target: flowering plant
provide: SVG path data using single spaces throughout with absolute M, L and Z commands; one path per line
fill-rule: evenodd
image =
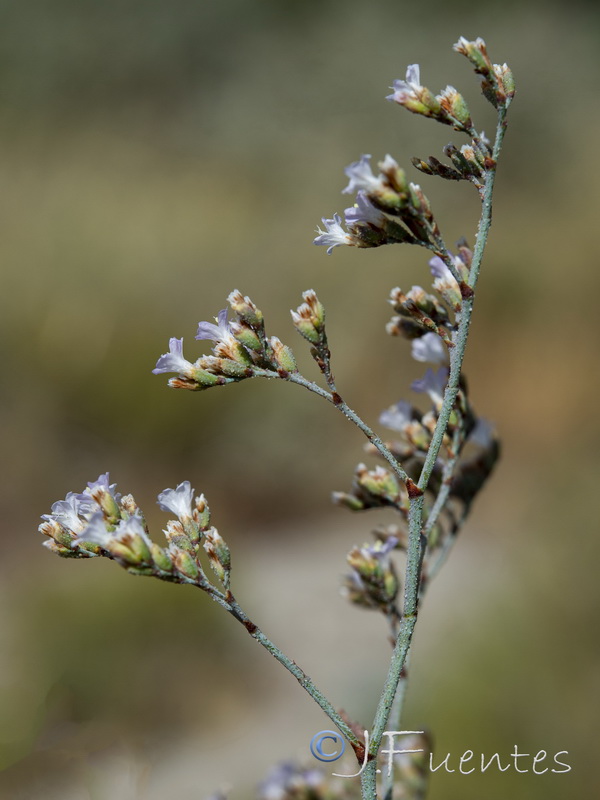
M 304 291 L 302 303 L 290 314 L 296 330 L 307 343 L 326 386 L 301 375 L 291 348 L 275 336 L 267 335 L 264 316 L 252 299 L 235 290 L 213 322 L 199 322 L 195 339 L 213 341 L 211 353 L 190 361 L 183 356 L 183 339 L 170 338 L 169 352 L 160 356 L 153 371 L 157 374 L 173 373 L 168 386 L 196 391 L 258 377 L 294 383 L 327 400 L 367 436 L 367 454 L 382 461 L 372 469 L 361 462 L 356 468 L 350 491 L 333 493 L 334 503 L 356 512 L 387 506 L 396 512 L 397 523 L 375 529 L 373 542 L 351 548 L 343 591 L 350 602 L 385 615 L 393 648 L 389 669 L 371 727 L 364 730 L 332 705 L 312 679 L 273 643 L 247 615 L 232 591 L 232 561 L 229 547 L 212 523 L 207 500 L 186 481 L 158 495 L 159 508 L 173 516 L 165 525 L 166 546 L 152 540 L 143 514 L 132 496 L 118 494 L 107 473 L 53 505 L 40 527 L 50 551 L 67 558 L 109 557 L 133 574 L 199 587 L 230 614 L 298 680 L 353 749 L 359 762 L 360 790 L 357 781 L 327 782 L 319 770 L 280 764 L 261 787 L 263 799 L 361 797 L 365 800 L 424 797 L 427 779 L 421 755 L 431 747 L 425 734 L 413 734 L 408 758 L 393 758 L 397 751 L 381 749 L 386 729 L 399 729 L 408 670 L 408 657 L 422 597 L 446 559 L 476 497 L 499 459 L 499 443 L 491 425 L 478 415 L 471 402 L 462 369 L 480 269 L 491 223 L 493 185 L 515 83 L 509 67 L 491 63 L 484 41 L 460 39 L 453 49 L 466 56 L 481 79 L 483 94 L 497 110 L 497 127 L 493 143 L 475 127 L 463 96 L 450 85 L 437 96 L 421 84 L 419 66 L 408 66 L 405 80 L 396 80 L 388 100 L 467 135 L 469 142 L 459 148 L 450 143 L 443 150 L 449 161 L 412 159 L 415 167 L 424 174 L 473 184 L 481 199 L 481 215 L 473 249 L 462 239 L 453 252 L 446 244 L 428 198 L 388 154 L 373 173 L 368 154 L 346 168 L 349 181 L 343 192 L 356 195 L 355 203 L 341 215 L 324 218 L 314 244 L 325 246 L 328 254 L 341 244 L 365 248 L 397 243 L 415 244 L 429 251 L 431 291 L 416 285 L 406 292 L 396 286 L 389 295 L 393 314 L 386 331 L 409 340 L 414 360 L 434 365 L 411 388 L 429 399 L 426 410 L 402 400 L 381 413 L 380 424 L 391 433 L 382 439 L 340 396 L 333 373 L 323 305 L 313 290 Z M 389 762 L 378 786 L 378 754 L 389 752 Z M 403 586 L 392 556 L 404 554 L 405 568 Z

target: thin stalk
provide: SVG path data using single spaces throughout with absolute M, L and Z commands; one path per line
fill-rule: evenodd
M 332 393 L 324 389 L 317 384 L 307 379 L 298 373 L 288 373 L 284 379 L 301 386 L 327 400 L 339 410 L 357 427 L 361 430 L 390 466 L 398 478 L 405 483 L 410 480 L 408 475 L 379 436 L 367 425 L 357 413 L 346 404 L 337 392 Z M 254 369 L 256 377 L 281 378 L 278 373 L 270 370 Z
M 454 474 L 459 458 L 461 449 L 462 433 L 460 426 L 458 426 L 453 437 L 452 448 L 452 454 L 446 462 L 444 466 L 442 477 L 442 483 L 434 504 L 429 514 L 423 531 L 425 536 L 428 536 L 436 523 L 445 505 L 450 493 Z
M 409 538 L 407 552 L 403 616 L 388 673 L 374 718 L 369 753 L 375 762 L 395 694 L 410 647 L 418 612 L 420 573 L 422 554 L 422 534 L 423 496 L 438 456 L 458 391 L 461 369 L 467 341 L 473 306 L 474 292 L 491 223 L 492 197 L 495 175 L 495 166 L 487 172 L 482 200 L 482 214 L 479 223 L 468 285 L 470 292 L 464 292 L 463 304 L 455 340 L 455 346 L 450 352 L 450 372 L 434 434 L 417 485 L 421 493 L 411 495 L 409 514 Z M 363 800 L 377 800 L 375 766 L 363 772 L 361 785 Z M 496 162 L 500 152 L 505 129 L 505 109 L 500 109 L 492 159 Z
M 349 726 L 311 679 L 296 663 L 282 652 L 249 618 L 239 605 L 231 593 L 225 596 L 215 588 L 211 595 L 226 608 L 236 620 L 240 622 L 252 637 L 260 644 L 289 672 L 295 677 L 305 691 L 310 695 L 359 755 L 363 750 L 363 745 Z
M 404 665 L 396 691 L 389 717 L 388 724 L 389 730 L 397 731 L 401 730 L 402 715 L 408 682 L 408 672 L 410 656 L 409 651 Z M 381 794 L 384 799 L 391 798 L 395 776 L 393 768 L 388 775 L 388 770 L 384 769 Z

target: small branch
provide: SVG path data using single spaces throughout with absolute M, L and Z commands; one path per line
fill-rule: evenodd
M 410 479 L 408 475 L 379 436 L 363 421 L 361 417 L 346 404 L 337 392 L 329 392 L 313 382 L 308 380 L 298 373 L 287 373 L 283 376 L 274 371 L 259 369 L 253 369 L 256 377 L 280 378 L 304 387 L 310 391 L 327 400 L 339 410 L 357 427 L 361 430 L 390 466 L 397 477 L 406 484 Z
M 462 439 L 462 430 L 458 425 L 453 437 L 452 448 L 452 455 L 445 463 L 442 475 L 442 484 L 424 527 L 424 534 L 427 538 L 437 521 L 448 499 L 452 485 L 454 474 L 460 455 Z
M 462 526 L 470 511 L 470 505 L 465 505 L 462 513 L 458 520 L 454 523 L 450 532 L 441 546 L 438 554 L 432 565 L 427 571 L 423 586 L 428 586 L 433 579 L 439 572 L 446 561 L 456 541 L 457 536 Z
M 317 687 L 312 680 L 297 664 L 283 653 L 248 617 L 230 592 L 225 598 L 221 595 L 227 604 L 227 609 L 235 619 L 241 623 L 250 635 L 258 642 L 289 672 L 295 677 L 302 687 L 313 699 L 330 719 L 354 749 L 360 761 L 364 756 L 364 745 L 358 738 L 350 726 L 342 717 L 329 701 Z

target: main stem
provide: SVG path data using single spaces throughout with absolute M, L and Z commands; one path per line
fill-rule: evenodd
M 462 365 L 467 342 L 474 300 L 474 293 L 492 220 L 492 199 L 495 176 L 495 162 L 486 175 L 482 203 L 482 212 L 478 228 L 467 290 L 463 292 L 463 301 L 454 347 L 450 352 L 450 372 L 440 412 L 429 449 L 417 485 L 422 494 L 412 496 L 410 500 L 409 521 L 409 534 L 405 583 L 403 616 L 388 672 L 374 719 L 369 748 L 369 760 L 361 776 L 362 800 L 377 800 L 376 773 L 376 758 L 398 685 L 409 650 L 418 614 L 420 568 L 422 557 L 422 539 L 423 493 L 426 489 L 440 450 L 449 419 L 457 396 Z M 506 126 L 506 109 L 502 107 L 499 111 L 496 135 L 492 158 L 496 163 L 500 153 Z

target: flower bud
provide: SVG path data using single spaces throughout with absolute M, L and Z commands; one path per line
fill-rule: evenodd
M 344 492 L 334 491 L 331 495 L 332 502 L 336 505 L 345 507 L 352 511 L 360 511 L 365 509 L 365 505 L 361 499 L 355 496 Z
M 264 320 L 262 312 L 256 306 L 248 296 L 243 296 L 238 290 L 234 290 L 230 294 L 227 299 L 230 306 L 239 319 L 255 330 L 262 330 L 264 326 Z
M 195 506 L 193 512 L 193 517 L 198 526 L 201 531 L 206 531 L 210 526 L 210 510 L 205 497 L 203 493 L 198 497 L 196 497 L 194 502 Z
M 263 342 L 255 330 L 245 323 L 233 321 L 229 325 L 231 332 L 236 340 L 246 348 L 254 352 L 262 352 L 264 346 Z
M 200 574 L 198 567 L 194 558 L 185 550 L 181 549 L 172 542 L 169 546 L 169 553 L 170 559 L 176 571 L 191 581 L 196 581 Z
M 216 529 L 214 528 L 206 532 L 205 539 L 203 545 L 205 552 L 207 553 L 210 565 L 217 577 L 227 589 L 229 585 L 231 566 L 231 556 L 229 548 Z
M 269 343 L 272 350 L 272 358 L 277 368 L 285 372 L 290 373 L 297 372 L 297 365 L 291 349 L 280 341 L 277 337 L 274 336 L 269 339 Z
M 469 131 L 472 129 L 472 121 L 468 107 L 464 98 L 454 87 L 448 86 L 437 98 L 443 110 L 459 124 L 454 126 L 457 130 Z
M 153 542 L 150 549 L 152 560 L 156 567 L 163 572 L 168 573 L 172 573 L 173 569 L 173 565 L 171 560 L 167 551 L 154 542 Z

